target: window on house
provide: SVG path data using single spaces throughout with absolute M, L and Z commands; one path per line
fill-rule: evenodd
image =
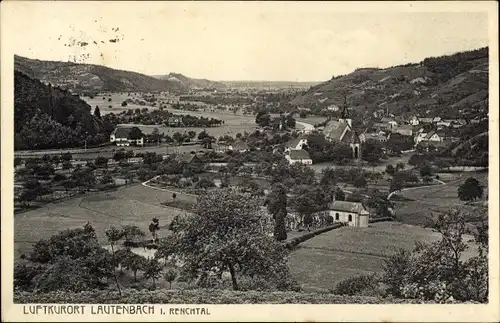
M 335 216 L 335 220 L 337 220 L 338 222 L 339 218 L 339 213 L 336 213 Z
M 348 217 L 348 221 L 351 222 L 352 222 L 352 214 L 349 214 Z

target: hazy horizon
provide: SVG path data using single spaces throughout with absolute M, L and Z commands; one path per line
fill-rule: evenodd
M 440 56 L 489 46 L 488 12 L 466 12 L 465 6 L 458 1 L 452 12 L 424 12 L 434 4 L 418 3 L 389 3 L 382 9 L 369 3 L 363 3 L 363 13 L 354 4 L 319 2 L 143 2 L 140 6 L 132 2 L 22 2 L 14 6 L 4 5 L 2 9 L 11 9 L 5 17 L 16 32 L 5 34 L 17 55 L 34 59 L 92 64 L 154 76 L 179 73 L 192 78 L 231 82 L 321 82 L 331 79 L 333 75 L 345 75 L 359 68 L 382 68 L 420 62 L 427 57 Z

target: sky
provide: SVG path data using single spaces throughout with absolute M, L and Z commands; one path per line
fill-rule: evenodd
M 16 32 L 4 34 L 14 53 L 26 57 L 47 60 L 72 61 L 95 64 L 153 75 L 167 74 L 171 72 L 181 73 L 185 76 L 218 80 L 317 81 L 329 80 L 333 75 L 347 74 L 360 67 L 385 67 L 420 61 L 429 56 L 438 56 L 487 46 L 489 41 L 488 5 L 449 2 L 438 7 L 435 3 L 413 4 L 380 3 L 375 6 L 369 3 L 347 4 L 339 2 L 273 2 L 269 3 L 251 2 L 202 3 L 184 2 L 79 2 L 8 3 L 5 17 L 9 29 Z

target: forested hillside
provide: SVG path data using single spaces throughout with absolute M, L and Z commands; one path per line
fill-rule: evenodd
M 113 69 L 104 66 L 66 62 L 47 61 L 31 59 L 16 55 L 14 60 L 15 64 L 15 70 L 20 71 L 32 77 L 39 79 L 44 82 L 60 86 L 60 87 L 77 91 L 100 91 L 123 92 L 131 91 L 136 92 L 171 91 L 177 91 L 182 92 L 186 91 L 190 88 L 181 83 L 169 80 L 163 80 L 142 74 L 134 72 Z
M 83 146 L 86 139 L 88 145 L 100 143 L 107 141 L 110 130 L 110 125 L 106 125 L 102 120 L 95 117 L 91 114 L 91 107 L 77 96 L 72 95 L 69 91 L 47 85 L 16 70 L 14 76 L 14 124 L 15 138 L 14 145 L 16 150 L 27 149 L 60 148 L 68 147 Z
M 419 63 L 397 66 L 383 69 L 377 68 L 360 68 L 349 74 L 340 76 L 334 76 L 331 80 L 312 87 L 306 92 L 293 99 L 291 103 L 297 106 L 324 108 L 333 104 L 342 105 L 346 96 L 349 107 L 358 113 L 367 115 L 377 110 L 382 110 L 387 114 L 401 115 L 440 116 L 444 118 L 472 118 L 478 115 L 487 113 L 488 105 L 488 47 L 447 56 L 428 58 Z

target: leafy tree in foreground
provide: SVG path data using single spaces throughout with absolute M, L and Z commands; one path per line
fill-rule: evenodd
M 112 226 L 107 230 L 106 231 L 106 235 L 111 246 L 113 259 L 113 264 L 114 270 L 113 268 L 114 277 L 120 296 L 121 294 L 121 290 L 117 277 L 116 272 L 117 262 L 115 252 L 115 248 L 114 248 L 116 244 L 123 236 L 123 230 L 120 230 Z
M 337 187 L 335 191 L 335 200 L 342 201 L 344 201 L 346 198 L 344 191 L 339 187 Z
M 172 282 L 177 278 L 178 274 L 178 273 L 175 269 L 171 268 L 167 270 L 164 275 L 165 280 L 169 283 L 169 288 L 172 289 Z
M 483 188 L 477 179 L 473 178 L 474 177 L 469 177 L 463 184 L 459 186 L 458 191 L 458 196 L 460 200 L 465 201 L 471 201 L 476 199 L 477 198 L 481 198 L 483 195 Z
M 161 277 L 161 273 L 163 269 L 163 267 L 157 259 L 153 258 L 152 258 L 148 260 L 147 260 L 143 267 L 144 273 L 144 278 L 148 279 L 152 279 L 153 284 L 153 288 L 156 288 L 156 280 Z
M 290 281 L 290 273 L 287 264 L 286 249 L 265 231 L 263 224 L 266 220 L 264 213 L 260 211 L 260 204 L 258 199 L 231 189 L 221 189 L 208 192 L 199 197 L 197 208 L 195 212 L 175 219 L 171 226 L 172 234 L 162 240 L 156 256 L 171 257 L 172 261 L 178 261 L 184 264 L 181 268 L 183 275 L 194 279 L 212 274 L 221 279 L 223 273 L 229 271 L 234 291 L 239 289 L 238 277 L 245 276 L 264 279 L 269 287 L 273 285 L 278 289 L 287 288 Z
M 281 183 L 277 183 L 273 185 L 271 192 L 268 197 L 268 201 L 267 206 L 269 212 L 272 216 L 275 222 L 274 236 L 277 241 L 283 241 L 287 239 L 285 220 L 287 213 L 287 192 L 285 187 Z
M 153 240 L 155 243 L 158 239 L 157 232 L 158 231 L 160 227 L 159 226 L 159 219 L 157 218 L 153 218 L 151 223 L 150 224 L 148 228 L 150 232 L 152 235 Z
M 464 261 L 462 256 L 468 247 L 463 235 L 468 234 L 467 223 L 467 215 L 462 212 L 452 210 L 446 214 L 440 214 L 437 219 L 432 225 L 433 229 L 440 233 L 441 237 L 439 241 L 428 244 L 418 244 L 413 251 L 402 250 L 385 260 L 383 282 L 388 286 L 388 290 L 394 297 L 413 298 L 443 302 L 453 299 L 461 301 L 475 301 L 484 303 L 488 301 L 488 267 L 487 246 L 481 243 L 477 243 L 478 255 Z
M 138 226 L 132 225 L 126 225 L 122 228 L 123 232 L 123 236 L 125 240 L 125 245 L 128 246 L 132 244 L 130 243 L 134 240 L 145 236 L 145 232 L 141 230 Z

